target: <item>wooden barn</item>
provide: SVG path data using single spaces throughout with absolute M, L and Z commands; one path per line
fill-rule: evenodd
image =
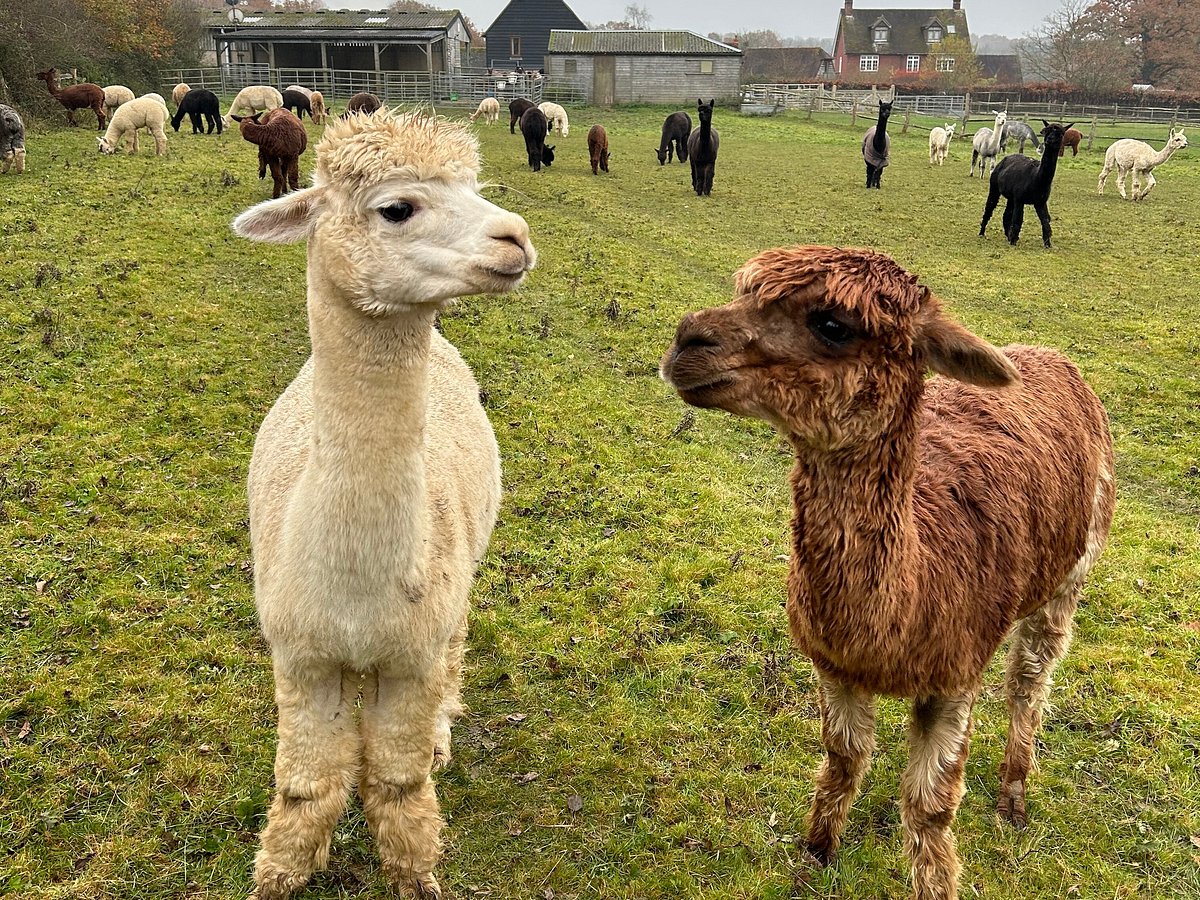
M 230 21 L 227 10 L 210 12 L 207 26 L 215 51 L 215 63 L 222 66 L 267 65 L 274 69 L 331 69 L 382 72 L 451 73 L 466 65 L 471 38 L 461 14 L 455 10 L 374 11 L 324 10 L 302 12 L 237 10 L 237 21 Z
M 736 99 L 740 93 L 742 53 L 736 48 L 689 31 L 592 30 L 553 30 L 550 37 L 547 73 L 552 78 L 574 79 L 586 92 L 590 102 L 599 105 L 630 103 L 694 103 L 697 98 L 725 100 Z
M 540 71 L 547 68 L 546 56 L 552 29 L 586 30 L 587 26 L 563 0 L 511 0 L 485 32 L 486 50 L 486 64 L 489 69 L 504 70 Z

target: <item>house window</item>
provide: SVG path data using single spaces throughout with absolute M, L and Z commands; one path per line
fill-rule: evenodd
M 953 72 L 955 69 L 955 57 L 938 57 L 936 67 L 938 72 Z
M 874 43 L 886 43 L 889 38 L 889 28 L 886 26 L 878 26 L 874 28 Z
M 920 65 L 921 57 L 918 55 L 908 55 L 906 63 L 906 72 L 920 72 Z
M 518 36 L 514 36 L 510 38 L 510 56 L 515 59 L 521 58 L 521 38 Z
M 879 57 L 876 55 L 865 55 L 860 57 L 860 72 L 874 72 L 878 71 L 879 65 Z
M 701 60 L 699 64 L 699 73 L 703 75 L 711 75 L 714 71 L 713 60 Z
M 577 59 L 566 59 L 564 62 L 564 75 L 573 75 L 577 74 Z
M 927 29 L 927 42 L 934 43 L 941 41 L 943 36 L 942 29 L 938 26 L 932 26 Z

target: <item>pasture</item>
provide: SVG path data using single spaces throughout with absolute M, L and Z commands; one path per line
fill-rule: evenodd
M 527 218 L 541 262 L 516 294 L 467 299 L 442 314 L 442 328 L 475 370 L 502 450 L 505 503 L 474 593 L 463 718 L 454 729 L 454 763 L 437 778 L 448 825 L 440 879 L 453 898 L 906 898 L 897 796 L 906 753 L 904 701 L 881 702 L 876 762 L 852 811 L 841 858 L 826 871 L 811 868 L 800 846 L 821 741 L 811 666 L 789 647 L 784 610 L 790 451 L 766 425 L 688 409 L 657 377 L 657 363 L 683 313 L 727 300 L 734 269 L 764 247 L 801 243 L 875 246 L 918 274 L 968 327 L 995 343 L 1047 343 L 1077 361 L 1109 410 L 1117 448 L 1118 506 L 1111 541 L 1083 595 L 1074 646 L 1058 672 L 1029 794 L 1029 829 L 1002 827 L 993 813 L 1006 721 L 998 663 L 981 693 L 958 826 L 964 898 L 1179 898 L 1200 896 L 1200 331 L 1195 311 L 1200 165 L 1195 142 L 1156 171 L 1156 190 L 1140 205 L 1094 193 L 1105 146 L 1061 160 L 1051 200 L 1055 249 L 1045 251 L 1031 210 L 1018 248 L 1005 243 L 999 217 L 977 238 L 986 185 L 967 177 L 970 143 L 956 139 L 945 168 L 929 168 L 924 132 L 894 136 L 882 190 L 867 192 L 858 144 L 871 120 L 748 119 L 717 109 L 721 146 L 711 199 L 692 194 L 687 165 L 658 166 L 654 154 L 665 109 L 574 110 L 549 170 L 529 172 L 521 135 L 480 124 L 488 198 Z M 232 131 L 219 138 L 169 133 L 169 156 L 98 157 L 94 129 L 42 124 L 30 130 L 27 174 L 0 176 L 0 894 L 24 900 L 245 897 L 275 754 L 271 666 L 254 617 L 244 481 L 255 430 L 307 354 L 303 248 L 248 244 L 229 232 L 230 219 L 271 192 L 256 176 L 256 150 Z M 388 897 L 361 813 L 355 806 L 336 833 L 330 867 L 300 897 Z M 591 176 L 585 134 L 595 121 L 608 128 L 612 174 Z

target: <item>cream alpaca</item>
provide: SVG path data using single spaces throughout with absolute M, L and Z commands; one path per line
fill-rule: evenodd
M 181 82 L 176 85 L 172 91 L 172 101 L 177 108 L 190 89 L 189 84 Z
M 163 99 L 158 94 L 148 94 L 122 104 L 116 109 L 103 136 L 98 139 L 98 151 L 107 154 L 115 153 L 124 139 L 128 138 L 128 152 L 132 154 L 139 153 L 138 128 L 146 127 L 154 138 L 156 156 L 166 154 L 167 142 L 164 126 L 168 119 L 168 113 Z
M 385 110 L 331 122 L 318 146 L 313 187 L 255 206 L 233 222 L 238 234 L 271 242 L 308 241 L 308 311 L 313 354 L 267 416 L 256 441 L 248 479 L 258 615 L 273 656 L 280 726 L 275 771 L 277 788 L 255 867 L 258 900 L 286 898 L 327 862 L 333 830 L 356 783 L 389 880 L 399 889 L 440 897 L 433 870 L 439 854 L 442 822 L 430 774 L 449 759 L 450 723 L 461 711 L 460 682 L 469 589 L 492 530 L 500 498 L 499 460 L 493 434 L 479 401 L 479 388 L 457 351 L 433 328 L 436 311 L 459 295 L 512 290 L 535 263 L 525 221 L 478 196 L 479 144 L 463 124 Z M 362 691 L 361 723 L 354 725 L 355 704 Z
M 569 120 L 565 109 L 557 103 L 549 102 L 544 102 L 537 107 L 546 116 L 548 124 L 548 133 L 557 127 L 560 136 L 565 137 L 569 135 Z
M 944 127 L 935 127 L 931 130 L 929 138 L 929 160 L 931 164 L 943 165 L 948 153 L 955 129 L 955 124 L 948 124 Z
M 500 113 L 500 105 L 497 99 L 493 97 L 487 97 L 481 101 L 476 111 L 469 116 L 470 121 L 475 121 L 482 115 L 486 123 L 490 125 L 498 121 Z
M 1120 139 L 1106 150 L 1105 163 L 1098 182 L 1098 193 L 1102 195 L 1109 174 L 1113 168 L 1117 169 L 1117 186 L 1122 199 L 1143 200 L 1156 183 L 1151 170 L 1167 161 L 1175 151 L 1187 147 L 1188 143 L 1182 128 L 1175 132 L 1173 128 L 1162 151 L 1156 151 L 1147 143 L 1132 139 Z M 1126 177 L 1132 174 L 1132 195 L 1127 197 L 1125 186 Z M 1141 184 L 1144 177 L 1145 183 L 1144 189 Z
M 116 109 L 121 105 L 136 98 L 133 91 L 127 87 L 122 85 L 112 85 L 103 87 L 104 95 L 104 105 L 110 117 Z
M 283 105 L 282 94 L 274 87 L 263 85 L 251 85 L 240 90 L 233 101 L 224 119 L 224 123 L 227 127 L 232 122 L 231 115 L 249 116 L 255 113 L 277 108 Z
M 978 160 L 980 177 L 987 177 L 991 168 L 995 167 L 997 157 L 1000 151 L 1000 146 L 1007 117 L 1007 113 L 1003 111 L 995 112 L 994 127 L 990 129 L 985 127 L 976 132 L 972 144 L 973 148 L 970 175 L 974 175 L 976 163 Z

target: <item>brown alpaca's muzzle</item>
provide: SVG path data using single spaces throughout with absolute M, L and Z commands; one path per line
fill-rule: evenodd
M 717 396 L 733 383 L 734 377 L 728 366 L 728 351 L 723 345 L 717 329 L 707 320 L 714 311 L 707 310 L 686 315 L 681 321 L 673 341 L 662 358 L 660 365 L 660 377 L 678 391 L 683 400 L 691 405 L 706 408 L 717 406 Z

